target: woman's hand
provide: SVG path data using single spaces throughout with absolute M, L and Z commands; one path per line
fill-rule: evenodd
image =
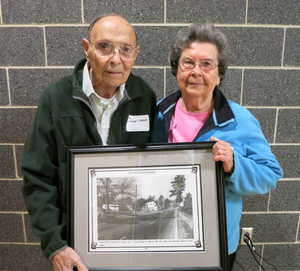
M 221 161 L 223 162 L 223 166 L 224 172 L 231 174 L 232 174 L 234 170 L 234 166 L 233 149 L 230 144 L 224 141 L 218 139 L 214 137 L 210 137 L 210 141 L 217 141 L 214 145 L 212 149 L 212 151 L 214 155 L 214 162 Z
M 88 270 L 84 265 L 81 260 L 79 256 L 71 247 L 67 247 L 67 248 L 60 252 L 56 254 L 53 258 L 53 266 L 55 271 L 73 271 L 73 267 L 75 267 L 76 266 L 78 271 L 88 271 Z

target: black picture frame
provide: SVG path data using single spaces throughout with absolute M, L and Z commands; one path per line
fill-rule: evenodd
M 194 142 L 190 143 L 160 144 L 68 147 L 67 198 L 68 202 L 68 243 L 79 255 L 86 266 L 90 271 L 108 270 L 120 270 L 124 271 L 141 270 L 158 271 L 177 270 L 228 271 L 227 260 L 228 256 L 224 183 L 224 174 L 221 162 L 214 163 L 212 149 L 214 142 Z M 120 190 L 126 181 L 129 186 L 126 192 Z M 172 192 L 177 191 L 178 186 L 182 188 L 180 192 Z

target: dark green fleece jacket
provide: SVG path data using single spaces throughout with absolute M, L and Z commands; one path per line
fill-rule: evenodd
M 40 99 L 35 119 L 24 146 L 21 161 L 21 167 L 24 178 L 24 196 L 31 222 L 33 232 L 41 239 L 41 247 L 45 256 L 51 258 L 51 255 L 67 245 L 66 228 L 67 218 L 66 207 L 66 172 L 67 146 L 79 146 L 102 145 L 102 141 L 97 129 L 96 120 L 89 101 L 82 89 L 82 80 L 83 68 L 86 62 L 82 60 L 76 66 L 71 76 L 63 78 L 49 85 L 43 92 Z M 155 117 L 156 97 L 151 87 L 140 78 L 131 74 L 126 83 L 124 97 L 112 117 L 109 133 L 109 145 L 118 144 L 129 144 L 148 143 L 150 139 L 150 132 L 126 132 L 126 124 L 129 115 L 149 115 L 151 129 Z

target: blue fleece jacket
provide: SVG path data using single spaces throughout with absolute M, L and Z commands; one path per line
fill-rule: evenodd
M 250 195 L 263 194 L 276 187 L 276 183 L 278 179 L 282 178 L 283 174 L 281 167 L 272 153 L 270 147 L 261 130 L 259 123 L 253 115 L 245 108 L 231 101 L 227 100 L 220 90 L 216 87 L 214 91 L 214 97 L 215 103 L 213 111 L 193 141 L 209 141 L 211 136 L 230 143 L 233 148 L 234 160 L 234 171 L 232 175 L 225 174 L 225 190 L 228 243 L 228 253 L 231 254 L 235 252 L 237 248 L 239 240 L 240 232 L 239 224 L 242 212 L 242 195 Z M 157 113 L 152 134 L 152 142 L 158 143 L 167 142 L 169 132 L 170 122 L 175 110 L 176 103 L 181 96 L 180 91 L 172 94 L 158 103 L 157 108 Z

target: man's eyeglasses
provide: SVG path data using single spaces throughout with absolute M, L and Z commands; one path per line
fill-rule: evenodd
M 189 58 L 184 58 L 178 62 L 181 70 L 184 71 L 190 71 L 194 69 L 196 65 L 199 65 L 201 70 L 206 73 L 207 73 L 214 69 L 218 66 L 218 64 L 211 60 L 205 60 L 205 59 L 200 62 L 196 62 L 193 60 Z
M 96 54 L 100 56 L 110 56 L 114 54 L 116 49 L 119 50 L 120 57 L 124 60 L 127 61 L 136 59 L 138 53 L 138 49 L 129 45 L 122 45 L 118 48 L 115 47 L 113 43 L 100 41 L 96 43 L 93 43 L 89 42 L 94 46 Z

